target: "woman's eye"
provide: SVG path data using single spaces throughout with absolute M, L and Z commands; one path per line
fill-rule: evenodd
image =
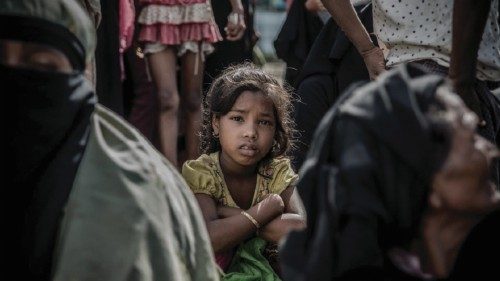
M 31 68 L 43 71 L 58 71 L 60 67 L 59 65 L 60 63 L 58 59 L 53 55 L 49 53 L 37 52 L 36 52 L 29 55 L 24 58 L 24 62 L 27 67 L 31 67 Z
M 49 63 L 42 62 L 38 62 L 34 61 L 29 63 L 28 66 L 38 70 L 45 71 L 52 71 L 54 72 L 59 70 L 57 65 Z

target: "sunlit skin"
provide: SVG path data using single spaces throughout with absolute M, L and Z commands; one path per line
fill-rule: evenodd
M 0 63 L 11 67 L 44 71 L 51 72 L 70 73 L 74 70 L 67 57 L 61 52 L 51 47 L 44 45 L 34 43 L 9 40 L 0 40 Z

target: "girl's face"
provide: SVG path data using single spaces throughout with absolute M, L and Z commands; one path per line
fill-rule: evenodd
M 474 113 L 469 110 L 457 96 L 438 92 L 438 96 L 446 108 L 446 115 L 452 125 L 452 138 L 450 151 L 442 167 L 434 179 L 433 191 L 430 198 L 431 206 L 447 209 L 458 213 L 477 214 L 486 213 L 499 205 L 500 195 L 495 189 L 494 185 L 490 180 L 490 168 L 492 160 L 499 155 L 497 148 L 491 143 L 475 133 L 478 119 Z
M 226 114 L 218 118 L 214 116 L 212 120 L 212 126 L 215 135 L 218 135 L 221 147 L 221 163 L 223 162 L 228 166 L 245 168 L 254 167 L 271 149 L 273 144 L 276 128 L 276 118 L 274 112 L 274 106 L 272 100 L 264 95 L 260 92 L 244 91 L 237 99 L 230 111 Z

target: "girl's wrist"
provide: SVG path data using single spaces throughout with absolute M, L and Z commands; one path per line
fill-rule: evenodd
M 256 205 L 249 209 L 245 211 L 248 214 L 258 222 L 260 227 L 261 226 L 266 225 L 271 219 L 269 216 L 264 213 L 260 212 L 257 211 L 257 208 L 253 208 L 259 205 Z
M 253 216 L 246 212 L 247 211 L 242 210 L 241 213 L 241 214 L 249 220 L 255 227 L 257 231 L 258 231 L 258 230 L 261 226 L 261 225 Z

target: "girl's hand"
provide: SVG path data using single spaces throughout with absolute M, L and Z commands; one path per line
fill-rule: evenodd
M 236 12 L 232 11 L 228 16 L 228 19 L 226 27 L 224 29 L 226 33 L 226 39 L 230 41 L 235 41 L 240 40 L 243 36 L 246 29 L 246 27 L 244 19 L 244 14 L 241 12 Z
M 289 214 L 284 214 L 276 218 L 267 224 L 263 227 L 257 232 L 258 236 L 262 238 L 267 241 L 276 243 L 290 232 L 296 230 L 296 231 L 303 230 L 306 226 L 305 222 L 300 215 L 287 213 Z
M 280 195 L 276 194 L 268 194 L 263 200 L 256 205 L 257 207 L 258 205 L 257 210 L 259 214 L 267 215 L 273 218 L 274 218 L 282 214 L 285 206 L 283 200 Z

